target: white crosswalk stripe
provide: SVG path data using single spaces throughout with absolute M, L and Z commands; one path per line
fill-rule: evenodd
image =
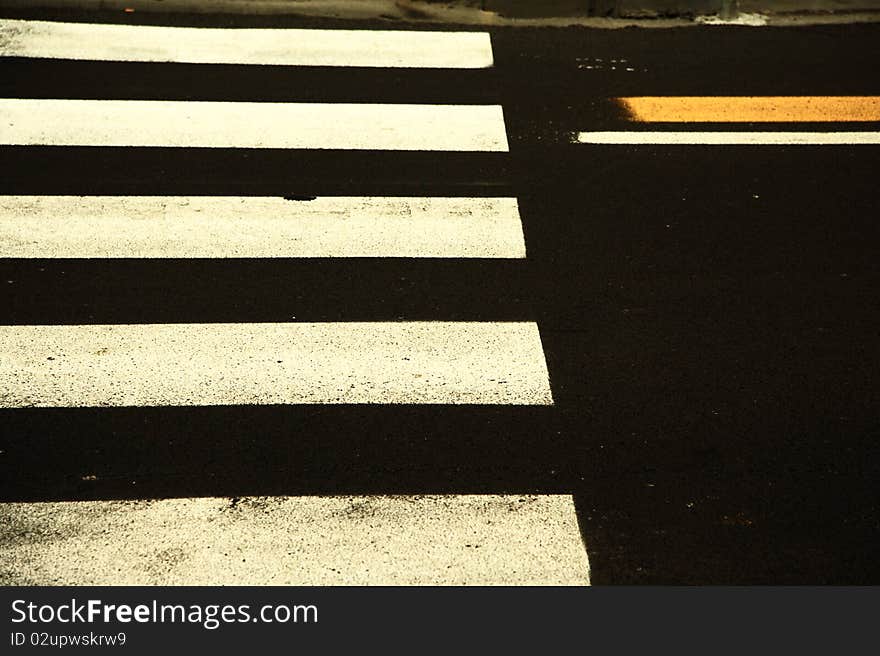
M 0 257 L 35 258 L 259 258 L 380 257 L 525 258 L 526 251 L 517 202 L 514 198 L 398 197 L 323 197 L 305 201 L 292 201 L 277 197 L 0 196 Z
M 2 542 L 0 553 L 5 571 L 23 579 L 52 581 L 53 585 L 245 585 L 260 582 L 272 585 L 498 585 L 584 584 L 588 565 L 570 498 L 564 495 L 443 495 L 437 496 L 335 497 L 275 497 L 245 498 L 232 505 L 229 499 L 213 498 L 126 502 L 72 502 L 0 505 L 0 516 L 21 528 L 18 536 L 52 535 L 52 539 L 36 540 L 20 537 Z
M 571 495 L 394 495 L 375 496 L 244 497 L 235 505 L 222 498 L 0 503 L 0 520 L 29 528 L 0 547 L 7 584 L 589 584 L 589 568 Z M 301 406 L 327 412 L 338 406 L 437 406 L 547 408 L 553 405 L 550 377 L 538 327 L 535 321 L 445 320 L 440 307 L 432 320 L 213 323 L 67 323 L 62 317 L 41 323 L 0 322 L 0 407 L 6 412 L 98 411 L 181 408 L 199 412 L 212 407 Z M 15 260 L 178 260 L 387 258 L 436 259 L 523 260 L 527 254 L 517 199 L 505 197 L 393 196 L 184 196 L 0 195 L 0 257 Z M 0 98 L 0 145 L 22 147 L 176 148 L 277 149 L 337 151 L 425 151 L 440 159 L 455 153 L 508 152 L 507 134 L 501 105 L 260 102 L 38 98 Z M 488 33 L 265 30 L 107 26 L 0 19 L 0 56 L 95 61 L 214 63 L 257 65 L 478 69 L 493 66 Z M 127 475 L 124 469 L 85 476 L 92 481 Z M 502 458 L 506 435 L 493 435 Z M 438 454 L 440 468 L 456 455 Z M 462 285 L 479 289 L 480 280 L 462 280 Z
M 271 65 L 426 68 L 484 68 L 492 66 L 493 58 L 489 34 L 479 32 L 461 32 L 381 30 L 269 29 L 231 29 L 117 25 L 0 19 L 0 56 L 92 60 Z
M 537 327 L 534 323 L 438 322 L 379 323 L 193 324 L 78 326 L 0 326 L 0 348 L 6 355 L 0 385 L 5 390 L 0 407 L 153 406 L 261 404 L 329 404 L 333 403 L 551 405 L 552 397 Z
M 508 151 L 508 146 L 501 106 L 323 103 L 268 103 L 246 102 L 26 99 L 1 99 L 0 104 L 0 144 L 14 145 L 251 148 L 453 151 Z

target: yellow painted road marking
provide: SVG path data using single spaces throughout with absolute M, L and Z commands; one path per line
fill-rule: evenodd
M 678 97 L 625 97 L 616 99 L 626 111 L 630 120 L 641 122 L 858 122 L 880 121 L 880 96 L 789 96 L 743 97 L 721 96 L 714 97 L 682 96 Z

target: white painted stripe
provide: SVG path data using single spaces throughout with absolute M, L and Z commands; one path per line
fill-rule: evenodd
M 229 29 L 92 24 L 0 19 L 0 56 L 89 60 L 204 63 L 263 65 L 383 67 L 412 68 L 486 68 L 494 64 L 489 33 L 482 32 L 391 31 L 298 29 Z
M 354 257 L 524 258 L 526 251 L 517 202 L 515 198 L 450 198 L 324 197 L 309 201 L 289 201 L 276 197 L 248 197 L 0 196 L 0 258 L 197 258 Z
M 194 406 L 263 404 L 490 404 L 553 405 L 541 339 L 536 324 L 528 322 L 353 322 L 349 323 L 283 323 L 0 326 L 0 352 L 4 357 L 0 375 L 0 407 Z
M 106 100 L 0 99 L 0 144 L 15 145 L 189 147 L 410 150 L 424 151 L 508 151 L 502 107 L 498 105 L 341 104 Z
M 233 505 L 229 499 L 218 498 L 123 501 L 0 504 L 0 524 L 17 527 L 0 544 L 4 583 L 11 585 L 589 585 L 589 561 L 580 536 L 572 498 L 567 495 L 450 495 L 444 496 L 302 497 L 245 497 Z
M 698 132 L 646 131 L 619 131 L 615 132 L 580 132 L 577 136 L 577 142 L 587 144 L 622 144 L 695 145 L 843 145 L 880 144 L 880 132 L 724 132 L 718 131 Z

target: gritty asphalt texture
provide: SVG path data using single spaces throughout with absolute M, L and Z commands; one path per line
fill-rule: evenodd
M 403 406 L 20 409 L 0 411 L 0 496 L 7 501 L 311 494 L 574 493 L 594 583 L 759 584 L 880 584 L 878 386 L 877 147 L 586 146 L 569 143 L 578 130 L 629 129 L 607 98 L 637 95 L 878 95 L 879 25 L 839 25 L 802 28 L 707 27 L 663 30 L 491 29 L 497 68 L 487 71 L 345 70 L 7 60 L 0 62 L 0 96 L 281 101 L 502 103 L 512 152 L 480 154 L 0 147 L 0 192 L 5 194 L 514 195 L 519 198 L 529 259 L 497 262 L 431 259 L 271 260 L 0 260 L 0 305 L 4 324 L 282 321 L 533 320 L 539 323 L 556 405 L 552 407 Z M 161 24 L 393 28 L 399 23 L 350 23 L 277 17 L 143 16 L 111 12 L 93 19 Z M 774 125 L 773 129 L 837 129 L 826 124 Z M 28 17 L 72 18 L 72 14 L 29 12 Z

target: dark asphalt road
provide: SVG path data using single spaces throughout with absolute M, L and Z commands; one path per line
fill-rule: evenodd
M 556 401 L 555 408 L 454 406 L 408 407 L 350 406 L 0 410 L 0 495 L 5 500 L 79 499 L 201 495 L 511 492 L 574 492 L 595 583 L 880 584 L 880 406 L 878 402 L 880 287 L 876 146 L 587 146 L 568 143 L 577 130 L 629 130 L 608 98 L 629 95 L 880 95 L 880 24 L 799 28 L 688 28 L 664 30 L 493 29 L 496 69 L 458 72 L 0 60 L 0 96 L 350 102 L 502 103 L 512 153 L 464 154 L 107 148 L 0 147 L 0 194 L 517 195 L 530 256 L 524 261 L 366 259 L 340 260 L 0 260 L 0 322 L 5 324 L 380 320 L 538 320 Z M 258 17 L 220 18 L 107 13 L 97 20 L 178 24 L 351 27 L 343 23 Z M 633 71 L 608 69 L 609 59 L 625 59 Z M 771 129 L 836 129 L 821 123 Z M 843 128 L 878 130 L 876 123 Z

